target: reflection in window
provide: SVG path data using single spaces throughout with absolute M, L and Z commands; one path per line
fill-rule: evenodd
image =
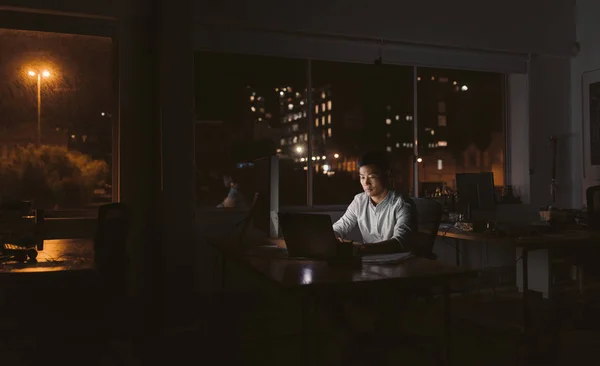
M 112 42 L 110 38 L 65 34 L 0 29 L 0 171 L 0 198 L 5 199 L 32 201 L 35 208 L 52 208 L 59 207 L 86 208 L 95 203 L 112 202 L 112 139 L 114 107 Z M 60 172 L 60 179 L 55 179 L 56 172 Z M 38 120 L 38 104 L 41 108 Z M 45 161 L 40 160 L 42 156 L 46 157 Z
M 419 134 L 419 153 L 424 162 L 437 161 L 437 164 L 421 164 L 419 173 L 420 183 L 435 184 L 446 183 L 448 187 L 455 188 L 455 174 L 461 172 L 493 172 L 496 186 L 504 185 L 504 162 L 502 158 L 498 163 L 488 157 L 505 155 L 505 122 L 503 118 L 503 74 L 457 70 L 443 70 L 419 68 L 419 73 L 433 75 L 444 75 L 444 81 L 439 77 L 437 82 L 424 81 L 420 83 L 417 95 Z M 462 91 L 462 85 L 468 86 Z
M 447 119 L 445 115 L 438 115 L 438 126 L 443 127 L 447 126 Z
M 438 113 L 443 114 L 447 113 L 446 112 L 446 103 L 442 101 L 440 102 L 438 102 Z
M 320 174 L 314 175 L 314 204 L 320 205 L 335 204 L 347 205 L 361 189 L 357 174 L 356 162 L 363 153 L 370 150 L 386 151 L 389 145 L 390 159 L 404 168 L 397 171 L 397 189 L 408 192 L 408 167 L 411 163 L 412 150 L 394 147 L 412 133 L 412 123 L 393 123 L 399 120 L 403 121 L 405 115 L 413 115 L 413 72 L 412 67 L 361 64 L 320 61 L 312 61 L 312 83 L 315 89 L 313 99 L 322 104 L 323 88 L 325 92 L 327 121 L 323 134 L 323 144 L 315 147 L 314 154 L 325 158 L 326 172 L 321 165 Z M 333 102 L 337 106 L 333 110 Z
M 268 157 L 277 153 L 280 159 L 280 205 L 306 205 L 306 172 L 304 168 L 308 154 L 306 147 L 308 127 L 307 119 L 306 70 L 306 61 L 270 57 L 202 52 L 196 52 L 195 57 L 195 103 L 198 120 L 196 127 L 197 196 L 199 205 L 214 207 L 224 199 L 229 188 L 223 185 L 223 175 L 233 173 L 238 181 L 240 189 L 246 200 L 250 200 L 256 191 L 264 197 L 269 197 Z M 314 122 L 318 123 L 317 115 L 313 115 Z M 250 110 L 251 105 L 255 107 L 255 111 Z M 219 123 L 207 123 L 215 120 Z M 252 161 L 253 165 L 244 164 Z M 257 118 L 263 119 L 257 123 Z

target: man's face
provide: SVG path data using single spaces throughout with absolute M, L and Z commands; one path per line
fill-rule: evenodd
M 384 193 L 386 189 L 383 174 L 373 165 L 366 165 L 360 167 L 359 171 L 360 181 L 364 191 L 371 197 L 376 197 Z

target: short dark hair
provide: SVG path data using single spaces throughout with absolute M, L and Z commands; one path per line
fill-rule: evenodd
M 383 174 L 387 173 L 390 169 L 390 165 L 385 153 L 377 151 L 368 152 L 361 157 L 358 162 L 358 166 L 359 168 L 363 166 L 369 165 L 373 165 Z

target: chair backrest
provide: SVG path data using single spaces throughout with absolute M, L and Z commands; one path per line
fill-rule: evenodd
M 97 230 L 94 242 L 94 252 L 96 268 L 104 284 L 116 290 L 122 286 L 125 288 L 127 281 L 127 275 L 129 264 L 129 257 L 127 251 L 127 242 L 131 224 L 130 210 L 122 203 L 112 203 L 103 205 L 99 209 Z
M 589 220 L 597 222 L 600 217 L 600 186 L 592 186 L 586 189 L 586 200 Z
M 243 242 L 249 228 L 251 222 L 253 221 L 256 210 L 257 205 L 260 195 L 257 191 L 254 195 L 253 200 L 248 213 L 247 215 L 241 223 L 242 226 L 240 232 L 240 242 L 239 244 L 241 248 L 243 246 Z
M 433 249 L 442 216 L 443 209 L 441 204 L 433 200 L 422 198 L 412 198 L 416 210 L 417 218 L 418 233 L 414 236 L 416 252 L 415 254 L 432 259 L 436 259 L 433 253 Z

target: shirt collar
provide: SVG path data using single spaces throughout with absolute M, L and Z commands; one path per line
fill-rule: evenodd
M 369 196 L 368 198 L 368 202 L 370 206 L 374 209 L 378 207 L 382 207 L 386 205 L 391 200 L 394 193 L 391 189 L 388 189 L 386 196 L 379 204 L 375 205 L 370 198 Z

